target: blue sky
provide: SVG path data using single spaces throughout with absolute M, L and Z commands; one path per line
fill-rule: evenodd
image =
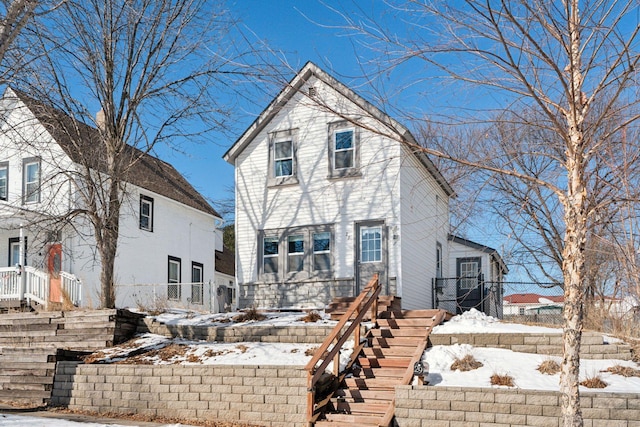
M 355 84 L 361 74 L 351 38 L 344 35 L 344 31 L 338 29 L 323 27 L 323 25 L 337 25 L 342 23 L 341 17 L 324 4 L 316 0 L 295 1 L 291 0 L 238 0 L 229 4 L 232 14 L 241 20 L 242 29 L 257 40 L 264 41 L 276 53 L 285 58 L 293 69 L 300 69 L 309 59 L 326 69 L 348 85 Z M 216 208 L 216 201 L 232 198 L 233 176 L 233 167 L 223 160 L 222 156 L 240 134 L 268 104 L 271 99 L 266 96 L 251 105 L 247 104 L 243 105 L 243 112 L 237 117 L 236 130 L 230 135 L 221 136 L 208 144 L 189 147 L 186 154 L 160 152 L 161 157 L 172 164 L 187 177 L 194 187 L 211 200 Z M 355 7 L 351 1 L 341 2 L 331 2 L 332 6 L 343 11 Z M 363 8 L 367 3 L 370 7 L 376 2 L 362 1 L 358 5 Z M 276 93 L 274 86 L 272 95 Z

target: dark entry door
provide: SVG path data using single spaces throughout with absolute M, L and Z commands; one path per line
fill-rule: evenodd
M 386 228 L 383 221 L 369 221 L 357 223 L 355 233 L 356 237 L 355 242 L 356 246 L 355 250 L 356 256 L 356 295 L 360 293 L 375 273 L 379 273 L 379 280 L 383 290 L 386 290 L 387 272 L 387 237 Z
M 480 274 L 481 270 L 481 258 L 477 257 L 468 258 L 459 258 L 456 260 L 457 280 L 457 312 L 459 313 L 474 308 L 483 311 L 481 306 L 483 293 Z

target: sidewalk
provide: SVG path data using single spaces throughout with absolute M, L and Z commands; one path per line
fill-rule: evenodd
M 47 418 L 72 421 L 80 423 L 89 423 L 111 425 L 135 426 L 142 427 L 147 427 L 176 426 L 177 424 L 171 424 L 139 421 L 115 418 L 111 418 L 59 412 L 53 411 L 49 411 L 43 408 L 20 408 L 0 403 L 0 414 L 9 414 L 18 416 Z M 187 424 L 180 424 L 180 426 L 189 427 Z

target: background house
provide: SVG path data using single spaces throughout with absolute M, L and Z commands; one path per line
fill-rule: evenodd
M 449 199 L 455 193 L 428 158 L 400 141 L 415 143 L 409 131 L 312 63 L 307 63 L 285 88 L 225 154 L 225 159 L 235 166 L 236 197 L 236 269 L 239 307 L 324 307 L 333 297 L 357 295 L 374 273 L 379 273 L 384 293 L 402 297 L 402 308 L 426 308 L 434 305 L 431 280 L 438 270 L 448 276 L 448 263 L 441 262 L 448 245 Z
M 93 156 L 96 174 L 101 172 L 99 151 L 93 143 L 98 136 L 97 130 L 19 92 L 8 89 L 1 100 L 3 113 L 0 134 L 0 243 L 0 264 L 5 277 L 11 277 L 14 264 L 22 264 L 37 271 L 49 287 L 59 274 L 73 275 L 81 285 L 81 296 L 74 302 L 84 306 L 97 306 L 100 299 L 100 269 L 93 228 L 83 216 L 69 217 L 63 222 L 58 219 L 76 209 L 82 209 L 82 202 L 74 188 L 82 185 L 78 172 L 80 156 Z M 115 269 L 117 307 L 154 306 L 160 302 L 166 305 L 201 307 L 207 309 L 218 305 L 208 297 L 212 292 L 204 288 L 214 282 L 215 248 L 222 249 L 221 235 L 216 232 L 216 221 L 221 217 L 194 188 L 169 164 L 128 146 L 131 152 L 124 155 L 142 156 L 127 179 L 126 196 L 121 212 L 118 248 Z M 50 291 L 49 301 L 59 302 L 62 295 Z M 69 134 L 83 136 L 80 145 L 70 139 Z
M 564 303 L 564 295 L 545 296 L 534 293 L 520 293 L 518 294 L 512 294 L 504 296 L 503 301 L 503 308 L 504 316 L 544 314 L 561 314 Z
M 435 282 L 436 286 L 435 295 L 437 307 L 445 309 L 453 313 L 460 313 L 469 309 L 474 308 L 491 316 L 502 318 L 503 313 L 502 302 L 504 276 L 508 273 L 508 269 L 499 253 L 494 249 L 489 247 L 455 235 L 449 235 L 448 240 L 447 253 L 445 257 L 451 277 L 440 276 Z

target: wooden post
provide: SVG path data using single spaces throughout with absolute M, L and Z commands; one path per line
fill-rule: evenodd
M 308 385 L 307 394 L 307 427 L 313 427 L 313 422 L 312 422 L 315 406 L 315 390 L 312 379 L 313 375 L 312 372 L 308 372 L 307 379 L 307 387 Z
M 341 352 L 339 348 L 334 357 L 333 364 L 333 373 L 336 377 L 339 375 L 340 371 L 340 356 Z M 338 345 L 338 338 L 336 338 L 336 344 L 334 345 Z

